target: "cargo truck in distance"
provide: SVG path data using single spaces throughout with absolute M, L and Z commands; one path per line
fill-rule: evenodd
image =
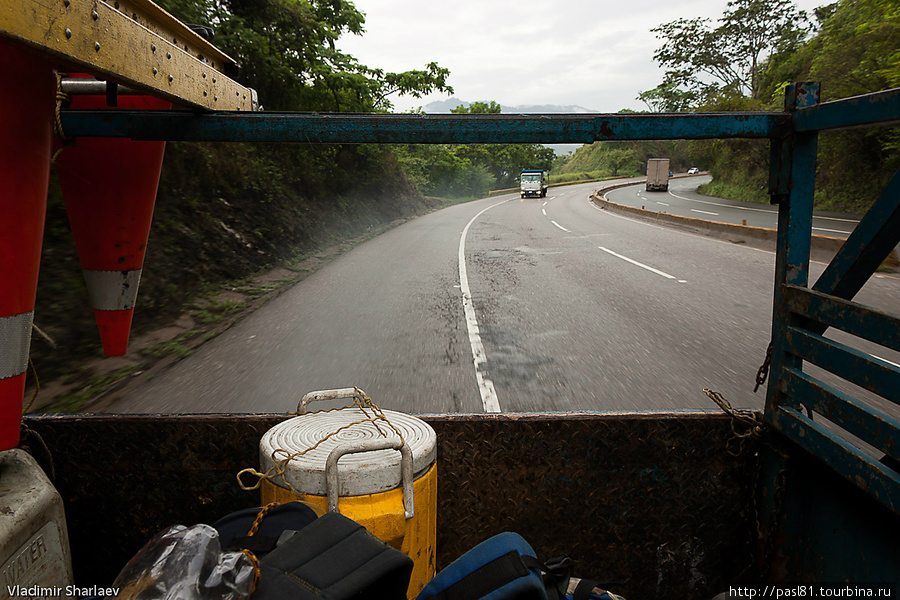
M 549 186 L 549 176 L 547 171 L 539 170 L 522 170 L 520 177 L 520 190 L 521 198 L 532 197 L 546 197 Z
M 669 159 L 656 158 L 648 160 L 646 184 L 646 191 L 668 191 L 669 166 Z

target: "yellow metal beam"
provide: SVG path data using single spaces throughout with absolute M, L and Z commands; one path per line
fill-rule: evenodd
M 180 105 L 218 110 L 241 111 L 253 110 L 255 93 L 224 75 L 222 69 L 234 61 L 172 16 L 149 0 L 42 0 L 19 0 L 3 3 L 0 13 L 0 37 L 24 44 L 50 55 L 64 69 L 84 71 L 106 79 L 145 91 L 149 94 L 171 100 Z

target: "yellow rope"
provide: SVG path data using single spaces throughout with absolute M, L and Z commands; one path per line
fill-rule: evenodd
M 704 387 L 704 393 L 711 399 L 725 412 L 732 417 L 731 424 L 731 429 L 734 436 L 740 440 L 740 450 L 736 453 L 729 451 L 730 454 L 737 455 L 743 450 L 745 442 L 751 438 L 761 438 L 765 432 L 766 428 L 766 424 L 759 413 L 751 410 L 743 409 L 736 409 L 719 393 Z M 746 429 L 742 432 L 736 428 L 736 423 L 741 423 Z
M 254 574 L 251 590 L 251 595 L 257 591 L 261 577 L 261 566 L 258 558 L 250 551 L 245 549 L 240 552 L 247 556 L 252 566 Z
M 243 469 L 237 475 L 237 483 L 243 491 L 250 491 L 259 489 L 265 479 L 271 481 L 280 477 L 283 484 L 295 495 L 299 495 L 298 491 L 287 481 L 286 474 L 289 462 L 314 450 L 320 445 L 342 431 L 367 423 L 371 423 L 383 437 L 388 437 L 378 425 L 379 420 L 385 422 L 399 438 L 401 447 L 406 443 L 399 430 L 387 418 L 376 404 L 358 388 L 354 388 L 357 393 L 354 403 L 341 407 L 306 413 L 310 415 L 323 414 L 347 409 L 358 408 L 366 418 L 344 425 L 329 433 L 313 445 L 303 450 L 291 453 L 286 450 L 279 448 L 274 450 L 271 456 L 274 464 L 264 473 L 252 468 Z M 251 486 L 246 485 L 241 478 L 244 474 L 256 477 L 257 481 Z M 373 417 L 368 414 L 367 409 L 373 412 Z M 288 414 L 299 414 L 288 410 Z
M 263 520 L 273 508 L 277 507 L 280 504 L 276 502 L 271 502 L 261 509 L 254 520 L 248 532 L 247 537 L 253 536 L 258 532 Z
M 70 95 L 62 91 L 62 87 L 61 83 L 64 73 L 57 73 L 57 82 L 56 99 L 54 119 L 54 130 L 57 137 L 62 143 L 60 147 L 55 151 L 50 162 L 55 164 L 55 161 L 63 149 L 73 141 L 66 136 L 63 130 L 61 118 L 61 111 L 64 104 L 68 104 L 71 100 Z

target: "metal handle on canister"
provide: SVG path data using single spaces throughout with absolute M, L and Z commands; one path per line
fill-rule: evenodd
M 365 398 L 365 393 L 357 388 L 341 388 L 337 389 L 325 390 L 309 392 L 302 397 L 298 406 L 297 414 L 305 414 L 307 405 L 312 402 L 317 401 L 332 400 L 348 398 L 356 398 L 361 401 Z
M 370 440 L 343 444 L 332 450 L 326 461 L 326 489 L 329 512 L 338 512 L 339 480 L 338 462 L 341 457 L 348 454 L 391 449 L 399 450 L 401 454 L 401 478 L 405 519 L 412 519 L 414 515 L 413 492 L 413 459 L 412 452 L 408 445 L 399 440 L 389 440 Z

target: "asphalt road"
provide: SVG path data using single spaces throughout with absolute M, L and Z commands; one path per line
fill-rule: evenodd
M 382 407 L 420 414 L 452 412 L 619 411 L 698 409 L 718 410 L 701 391 L 705 386 L 720 391 L 738 407 L 762 408 L 764 392 L 752 393 L 754 377 L 769 341 L 774 254 L 632 220 L 598 208 L 588 200 L 595 184 L 550 189 L 549 198 L 520 200 L 516 193 L 454 206 L 405 223 L 341 256 L 112 407 L 109 412 L 281 412 L 293 408 L 304 392 L 358 385 Z M 858 301 L 883 308 L 900 306 L 900 278 L 879 275 L 857 296 Z M 900 364 L 900 355 L 881 353 L 882 357 Z M 824 266 L 812 263 L 813 278 Z
M 611 191 L 606 195 L 610 201 L 629 206 L 645 208 L 649 210 L 714 221 L 775 229 L 777 225 L 777 207 L 724 199 L 713 198 L 697 193 L 697 187 L 712 180 L 707 174 L 706 175 L 670 179 L 668 192 L 645 191 L 645 184 L 630 186 Z M 826 236 L 846 238 L 859 220 L 858 216 L 846 214 L 821 211 L 815 211 L 813 219 L 813 233 Z

